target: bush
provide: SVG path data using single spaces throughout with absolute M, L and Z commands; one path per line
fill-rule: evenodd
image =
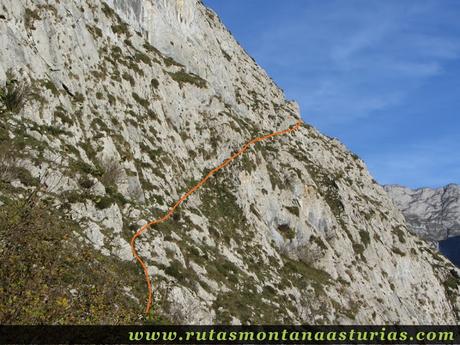
M 0 209 L 0 232 L 2 257 L 0 267 L 0 324 L 131 324 L 144 322 L 145 318 L 140 312 L 139 305 L 134 299 L 128 298 L 123 290 L 118 286 L 133 286 L 132 293 L 139 299 L 144 296 L 144 283 L 141 273 L 135 265 L 125 263 L 113 257 L 105 257 L 89 245 L 78 240 L 77 232 L 81 233 L 80 225 L 72 221 L 60 210 L 49 207 L 38 199 L 31 203 L 24 200 L 9 200 Z
M 278 226 L 278 230 L 284 238 L 291 240 L 295 238 L 295 230 L 291 228 L 290 227 L 288 224 L 282 224 Z
M 18 163 L 18 158 L 14 153 L 13 147 L 6 143 L 1 145 L 0 146 L 0 182 L 11 182 L 15 177 L 15 171 L 18 166 L 19 162 Z
M 93 166 L 87 163 L 80 160 L 72 160 L 69 165 L 70 170 L 72 173 L 79 172 L 92 175 L 93 176 L 97 177 L 101 177 L 104 173 L 104 172 L 101 167 L 97 166 L 97 164 L 94 168 Z
M 81 93 L 77 92 L 74 96 L 74 100 L 79 103 L 83 103 L 85 100 L 84 96 Z
M 112 198 L 108 196 L 104 196 L 97 200 L 95 205 L 96 207 L 97 208 L 102 210 L 103 209 L 109 208 L 114 202 Z
M 94 181 L 87 177 L 81 177 L 79 180 L 79 184 L 82 188 L 87 189 L 89 189 L 93 187 L 95 183 L 94 182 Z
M 149 56 L 143 53 L 138 51 L 139 52 L 136 52 L 134 57 L 137 62 L 141 61 L 145 64 L 147 65 L 151 65 L 152 64 L 151 60 Z
M 28 86 L 22 82 L 17 81 L 19 80 L 14 79 L 11 73 L 7 73 L 7 80 L 5 86 L 0 88 L 0 113 L 6 112 L 19 113 L 23 108 L 27 100 L 28 96 Z
M 186 72 L 182 70 L 177 72 L 171 73 L 173 72 L 168 72 L 172 79 L 176 81 L 182 89 L 182 87 L 186 83 L 194 85 L 199 88 L 205 88 L 206 86 L 206 81 L 200 77 L 194 74 Z
M 133 86 L 135 85 L 135 81 L 133 77 L 129 74 L 126 72 L 125 71 L 122 75 L 122 77 L 123 79 L 128 81 L 132 87 Z
M 38 13 L 37 10 L 31 10 L 30 8 L 26 8 L 24 14 L 24 21 L 25 27 L 29 30 L 35 30 L 34 22 L 37 20 L 40 20 L 41 18 Z
M 102 168 L 104 172 L 100 178 L 101 183 L 104 185 L 107 194 L 107 198 L 110 199 L 111 203 L 115 202 L 119 205 L 124 205 L 129 202 L 122 194 L 118 192 L 118 188 L 117 184 L 125 177 L 125 172 L 123 168 L 120 163 L 114 160 L 109 160 L 102 163 L 103 168 Z M 102 206 L 106 206 L 107 202 L 103 203 Z M 101 207 L 106 209 L 108 207 Z
M 142 106 L 147 109 L 149 105 L 150 104 L 148 100 L 143 98 L 136 93 L 134 92 L 133 91 L 132 95 L 136 102 L 140 104 Z
M 108 160 L 102 164 L 103 173 L 100 179 L 101 183 L 105 186 L 106 189 L 114 189 L 116 192 L 117 185 L 124 176 L 124 170 L 120 163 L 114 160 Z
M 159 82 L 156 78 L 152 78 L 151 83 L 152 88 L 157 89 L 159 86 Z

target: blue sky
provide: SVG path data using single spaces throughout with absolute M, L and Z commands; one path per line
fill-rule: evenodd
M 299 102 L 304 120 L 328 135 L 336 137 L 364 159 L 375 178 L 382 184 L 396 183 L 415 188 L 427 186 L 435 187 L 460 182 L 460 0 L 411 1 L 371 0 L 356 1 L 352 0 L 204 0 L 205 4 L 215 10 L 240 43 L 284 90 L 288 98 Z

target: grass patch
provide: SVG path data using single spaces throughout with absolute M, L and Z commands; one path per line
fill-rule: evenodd
M 132 95 L 136 102 L 142 106 L 143 107 L 147 109 L 149 105 L 150 104 L 148 100 L 143 98 L 136 93 L 134 92 L 133 91 Z
M 129 37 L 130 36 L 129 27 L 126 23 L 122 22 L 120 22 L 120 23 L 112 25 L 111 28 L 114 33 L 118 35 L 125 35 Z
M 135 81 L 133 77 L 128 73 L 127 72 L 123 72 L 122 77 L 125 80 L 129 82 L 131 86 L 134 86 L 135 85 Z
M 167 67 L 174 66 L 182 67 L 184 66 L 173 59 L 174 58 L 168 57 L 164 57 L 164 62 Z
M 132 292 L 140 301 L 144 299 L 144 290 L 142 272 L 134 265 L 117 260 L 114 256 L 105 257 L 89 245 L 79 241 L 73 233 L 82 231 L 79 225 L 69 219 L 57 208 L 48 206 L 42 201 L 11 200 L 0 208 L 0 237 L 5 241 L 1 248 L 3 258 L 0 262 L 0 323 L 5 324 L 137 324 L 147 322 L 136 301 L 128 297 L 120 286 L 133 287 Z
M 42 86 L 49 90 L 53 95 L 55 97 L 59 97 L 60 93 L 58 89 L 57 89 L 55 85 L 51 80 L 47 79 L 41 81 Z
M 182 71 L 174 72 L 167 72 L 171 77 L 174 80 L 178 83 L 181 88 L 186 84 L 190 84 L 195 86 L 199 88 L 205 88 L 207 84 L 205 80 L 198 76 L 194 74 L 185 72 L 186 71 L 180 70 Z
M 140 61 L 147 65 L 151 66 L 152 65 L 152 61 L 150 57 L 146 54 L 139 51 L 136 51 L 135 56 L 134 54 L 134 59 L 139 62 Z
M 84 96 L 80 92 L 76 92 L 78 93 L 75 93 L 74 98 L 73 98 L 75 102 L 79 103 L 83 103 L 85 100 Z
M 406 234 L 403 227 L 402 226 L 398 226 L 393 228 L 393 232 L 398 238 L 401 243 L 406 243 Z
M 370 237 L 368 232 L 360 229 L 359 234 L 361 241 L 366 248 L 370 243 Z
M 300 212 L 299 207 L 295 206 L 287 206 L 286 209 L 292 214 L 298 217 L 299 217 Z

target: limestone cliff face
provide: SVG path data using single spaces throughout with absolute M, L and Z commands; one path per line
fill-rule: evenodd
M 117 295 L 117 303 L 104 304 L 104 316 L 94 322 L 118 322 L 118 315 L 130 310 L 130 323 L 144 319 L 145 281 L 131 254 L 128 242 L 136 229 L 165 212 L 186 190 L 250 138 L 291 126 L 300 115 L 296 104 L 285 99 L 283 93 L 238 44 L 212 11 L 198 1 L 163 0 L 149 1 L 33 1 L 1 0 L 0 39 L 0 81 L 7 82 L 12 74 L 30 86 L 31 95 L 21 111 L 2 110 L 2 144 L 17 152 L 18 160 L 2 160 L 19 173 L 4 175 L 0 201 L 6 209 L 30 195 L 48 204 L 47 212 L 59 213 L 69 224 L 64 243 L 72 248 L 66 255 L 75 255 L 75 266 L 87 274 L 77 281 L 78 271 L 57 283 L 58 305 L 89 305 L 71 318 L 71 307 L 59 321 L 86 322 L 96 315 L 101 290 Z M 184 204 L 174 218 L 143 235 L 138 242 L 139 253 L 147 261 L 154 284 L 154 315 L 172 323 L 207 323 L 459 323 L 459 271 L 407 231 L 405 220 L 384 191 L 370 176 L 364 163 L 336 140 L 322 135 L 306 124 L 299 131 L 258 145 L 218 174 Z M 8 322 L 18 322 L 17 318 L 44 320 L 51 317 L 40 311 L 41 299 L 31 299 L 38 311 L 33 316 L 23 311 L 3 317 Z M 83 249 L 97 258 L 97 265 L 76 255 Z M 1 241 L 2 253 L 9 252 L 12 242 Z M 16 285 L 9 284 L 8 295 L 19 293 Z M 57 261 L 56 276 L 71 268 L 59 266 Z M 94 269 L 103 272 L 91 279 Z M 16 221 L 14 229 L 21 229 L 21 221 Z M 37 244 L 44 240 L 35 234 Z
M 405 187 L 394 185 L 385 186 L 385 189 L 394 201 L 396 206 L 401 210 L 410 226 L 410 230 L 424 239 L 431 241 L 440 241 L 452 237 L 460 235 L 460 185 L 451 184 L 444 187 L 436 189 L 426 188 L 422 188 L 414 190 Z

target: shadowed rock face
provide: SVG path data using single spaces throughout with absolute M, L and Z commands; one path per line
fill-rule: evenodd
M 408 223 L 411 231 L 423 238 L 430 241 L 439 241 L 444 240 L 450 237 L 460 236 L 460 186 L 455 184 L 450 184 L 448 186 L 436 189 L 424 188 L 413 190 L 402 186 L 390 185 L 384 187 L 396 205 L 402 212 Z
M 443 240 L 439 242 L 439 248 L 442 253 L 447 257 L 458 267 L 460 267 L 460 236 L 456 236 L 454 237 L 450 237 L 447 239 Z
M 100 315 L 90 321 L 101 323 L 142 322 L 146 289 L 142 273 L 132 257 L 128 241 L 139 227 L 162 214 L 190 187 L 249 139 L 291 126 L 301 115 L 296 103 L 286 100 L 284 94 L 240 46 L 216 16 L 199 1 L 162 0 L 142 1 L 49 0 L 45 3 L 10 0 L 1 0 L 0 41 L 0 85 L 8 80 L 8 69 L 30 86 L 31 96 L 24 108 L 16 112 L 1 110 L 0 152 L 15 152 L 18 159 L 1 159 L 0 203 L 9 213 L 0 213 L 0 232 L 0 250 L 7 254 L 15 250 L 10 223 L 30 237 L 27 245 L 38 245 L 39 254 L 46 255 L 50 236 L 45 230 L 63 230 L 67 246 L 56 246 L 60 260 L 47 259 L 55 265 L 48 275 L 42 274 L 31 253 L 22 251 L 25 284 L 12 284 L 0 295 L 28 297 L 27 309 L 18 311 L 14 299 L 1 299 L 0 311 L 12 310 L 8 323 L 86 322 L 91 315 Z M 173 219 L 150 230 L 138 240 L 138 252 L 147 261 L 154 286 L 154 314 L 171 323 L 280 323 L 447 324 L 460 322 L 458 276 L 452 264 L 407 230 L 405 221 L 381 186 L 372 179 L 363 161 L 334 139 L 325 136 L 307 124 L 293 134 L 255 145 L 243 156 L 212 178 L 182 206 Z M 47 224 L 24 223 L 16 209 L 27 200 L 41 201 L 50 219 L 72 221 L 47 229 Z M 55 316 L 46 312 L 45 297 L 52 295 L 62 315 Z M 81 252 L 71 264 L 62 259 Z M 98 258 L 98 265 L 87 258 L 86 252 Z M 118 296 L 115 304 L 107 302 L 113 294 Z M 35 299 L 37 286 L 44 297 Z M 22 293 L 22 286 L 29 286 L 29 293 Z M 9 270 L 23 267 L 12 263 Z M 47 281 L 55 276 L 56 284 Z

